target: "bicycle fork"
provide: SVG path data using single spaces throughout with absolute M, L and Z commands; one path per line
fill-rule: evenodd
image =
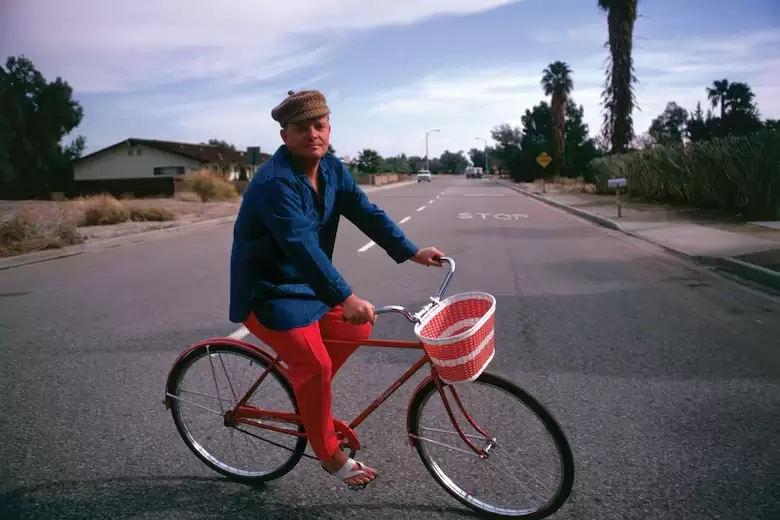
M 456 403 L 462 414 L 468 422 L 480 435 L 466 434 L 461 427 L 455 417 L 451 406 L 446 395 L 444 386 L 438 376 L 434 374 L 434 381 L 437 387 L 438 392 L 441 397 L 448 415 L 459 436 L 467 445 L 471 451 L 461 448 L 409 433 L 410 438 L 434 444 L 458 451 L 468 454 L 475 453 L 483 460 L 489 457 L 491 450 L 497 446 L 497 439 L 491 436 L 478 425 L 474 421 L 466 410 L 454 387 L 449 387 Z M 475 443 L 470 440 L 470 437 L 479 440 L 487 441 L 483 448 L 479 448 Z M 427 430 L 452 434 L 450 431 L 433 428 L 424 428 Z

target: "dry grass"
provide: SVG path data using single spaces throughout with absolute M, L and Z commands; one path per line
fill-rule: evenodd
M 202 202 L 219 201 L 228 201 L 237 199 L 240 195 L 234 184 L 217 175 L 214 174 L 208 170 L 199 170 L 201 171 L 191 172 L 186 174 L 183 179 L 185 190 L 197 194 Z
M 205 220 L 233 216 L 237 210 L 237 201 L 201 202 L 199 197 L 190 203 L 179 198 L 151 197 L 140 199 L 133 198 L 127 193 L 118 199 L 105 194 L 68 200 L 4 202 L 0 204 L 0 256 L 11 256 L 40 250 L 64 247 L 81 243 L 87 240 L 98 240 L 157 229 L 171 221 L 184 224 Z
M 559 193 L 596 193 L 596 186 L 592 184 L 586 183 L 582 177 L 573 178 L 563 177 L 553 177 L 545 181 L 538 179 L 533 182 L 534 191 L 541 192 L 543 185 L 546 192 Z
M 780 176 L 777 171 L 780 160 L 780 134 L 763 131 L 740 137 L 730 137 L 684 145 L 659 146 L 646 150 L 594 159 L 589 165 L 601 192 L 608 192 L 607 179 L 622 177 L 627 178 L 631 196 L 672 204 L 718 210 L 759 220 L 772 220 L 780 217 Z
M 46 219 L 41 219 L 31 209 L 22 207 L 0 222 L 0 257 L 10 256 L 37 251 L 62 248 L 82 243 L 84 239 L 78 231 L 77 223 L 67 211 L 60 210 L 53 215 Z
M 129 208 L 130 216 L 130 220 L 136 222 L 163 222 L 175 220 L 177 217 L 175 213 L 169 209 L 162 207 L 136 207 L 132 206 Z
M 169 209 L 155 206 L 140 206 L 128 201 L 123 202 L 110 195 L 103 194 L 78 200 L 82 207 L 83 215 L 80 226 L 97 226 L 121 224 L 128 221 L 145 222 L 164 222 L 176 219 L 176 214 Z

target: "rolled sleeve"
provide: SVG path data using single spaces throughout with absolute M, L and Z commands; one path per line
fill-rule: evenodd
M 383 248 L 394 261 L 401 263 L 414 256 L 419 248 L 410 240 L 406 236 L 399 226 L 382 210 L 374 204 L 370 202 L 365 193 L 355 181 L 346 166 L 342 164 L 342 193 L 343 199 L 342 214 L 378 245 Z
M 353 293 L 351 288 L 334 266 L 319 244 L 318 229 L 303 213 L 300 194 L 284 179 L 275 179 L 263 184 L 263 204 L 260 213 L 262 219 L 271 232 L 275 240 L 315 293 L 322 301 L 332 307 L 340 304 Z

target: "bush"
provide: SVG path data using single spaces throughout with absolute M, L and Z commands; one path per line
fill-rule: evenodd
M 82 200 L 84 214 L 81 226 L 88 226 L 111 225 L 125 222 L 130 219 L 130 212 L 122 203 L 112 196 L 104 194 L 87 198 Z
M 767 132 L 760 132 L 749 136 L 723 138 L 683 145 L 661 146 L 614 156 L 600 158 L 590 161 L 588 175 L 593 177 L 600 191 L 607 191 L 607 179 L 619 177 L 627 178 L 631 196 L 652 200 L 701 208 L 721 210 L 755 219 L 775 219 L 780 211 L 780 135 Z
M 80 226 L 95 226 L 121 224 L 128 221 L 147 222 L 161 222 L 175 220 L 177 215 L 172 211 L 166 208 L 152 206 L 148 207 L 131 205 L 120 201 L 109 195 L 104 194 L 81 200 L 83 215 Z
M 82 243 L 84 239 L 79 233 L 75 222 L 64 212 L 59 212 L 54 219 L 44 219 L 38 218 L 26 209 L 22 208 L 0 223 L 0 257 L 8 256 L 42 250 L 61 248 Z
M 161 222 L 176 220 L 176 214 L 172 211 L 166 208 L 156 207 L 130 207 L 129 212 L 130 220 L 141 222 L 145 221 L 148 222 Z
M 184 188 L 187 190 L 197 194 L 202 202 L 217 201 L 227 201 L 236 199 L 240 196 L 235 186 L 230 182 L 219 176 L 215 175 L 211 172 L 207 170 L 187 173 L 183 179 Z

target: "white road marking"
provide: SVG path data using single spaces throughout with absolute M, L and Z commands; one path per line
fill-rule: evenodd
M 372 241 L 370 242 L 358 249 L 358 252 L 363 252 L 375 245 L 375 242 Z
M 250 334 L 249 330 L 244 326 L 242 326 L 228 336 L 231 339 L 241 340 Z
M 440 194 L 439 196 L 436 196 L 436 199 L 439 199 L 440 198 Z
M 494 219 L 503 220 L 518 220 L 528 218 L 528 214 L 505 214 L 501 213 L 497 214 L 485 213 L 459 213 L 457 218 L 464 219 L 472 219 L 476 215 L 480 216 L 484 221 L 488 216 L 492 216 Z
M 416 209 L 418 210 L 415 211 L 419 212 L 425 209 L 426 206 L 422 206 Z
M 433 198 L 432 200 L 429 200 L 429 204 L 435 203 L 434 202 Z
M 400 224 L 403 224 L 407 222 L 411 219 L 411 216 L 408 216 L 404 218 L 400 221 Z

